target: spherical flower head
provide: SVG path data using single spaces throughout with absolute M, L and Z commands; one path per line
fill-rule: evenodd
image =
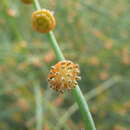
M 82 78 L 79 76 L 80 72 L 78 64 L 74 64 L 73 62 L 66 60 L 58 62 L 55 66 L 52 66 L 50 71 L 48 75 L 48 82 L 51 88 L 59 92 L 63 93 L 65 89 L 66 90 L 70 90 L 74 88 L 78 85 L 77 80 L 79 80 Z
M 38 32 L 43 33 L 47 33 L 50 32 L 53 28 L 54 30 L 54 28 L 56 24 L 56 22 L 52 12 L 48 10 L 44 9 L 40 10 L 38 10 L 32 13 L 32 25 L 33 29 L 37 31 Z
M 23 3 L 28 4 L 32 4 L 33 2 L 33 0 L 21 0 Z

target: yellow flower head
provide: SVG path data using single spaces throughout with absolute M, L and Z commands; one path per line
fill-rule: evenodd
M 37 31 L 37 32 L 46 33 L 50 32 L 53 28 L 54 30 L 54 28 L 56 24 L 56 22 L 52 12 L 48 10 L 44 9 L 40 10 L 39 10 L 32 13 L 32 25 L 33 29 Z

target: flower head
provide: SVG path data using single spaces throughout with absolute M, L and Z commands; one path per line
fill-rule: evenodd
M 56 22 L 52 12 L 48 10 L 44 9 L 40 10 L 39 10 L 32 13 L 32 25 L 33 29 L 37 31 L 37 32 L 46 33 L 47 33 L 53 29 L 54 29 L 54 28 L 56 24 Z
M 65 89 L 70 90 L 74 88 L 78 85 L 77 80 L 79 80 L 82 78 L 79 76 L 80 72 L 78 64 L 74 64 L 73 62 L 66 60 L 58 62 L 55 66 L 52 66 L 48 76 L 48 82 L 51 88 L 59 92 L 63 93 Z

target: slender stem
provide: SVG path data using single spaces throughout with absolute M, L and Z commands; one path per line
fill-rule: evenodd
M 59 47 L 56 39 L 53 32 L 49 32 L 48 35 L 49 40 L 50 39 L 51 48 L 52 47 L 58 60 L 64 60 L 65 59 L 62 53 L 60 48 Z
M 78 85 L 76 88 L 72 90 L 73 95 L 78 105 L 84 121 L 85 122 L 85 126 L 87 130 L 96 130 L 95 125 L 90 112 L 86 101 L 85 100 L 85 99 Z M 56 55 L 56 58 L 59 60 L 63 60 L 65 59 L 59 47 L 55 37 L 53 33 L 54 32 L 50 32 L 48 35 L 48 36 L 50 40 L 50 44 L 52 47 Z M 36 3 L 39 3 L 38 0 L 34 0 L 34 4 L 36 9 L 39 9 L 39 4 Z
M 38 10 L 41 9 L 40 5 L 38 0 L 34 0 L 33 3 L 34 3 L 33 6 L 36 7 L 34 8 Z
M 36 130 L 42 130 L 42 120 L 43 114 L 42 101 L 42 96 L 40 88 L 41 87 L 37 84 L 35 84 L 34 87 L 35 96 L 36 108 Z
M 96 129 L 93 119 L 89 110 L 88 105 L 78 85 L 75 89 L 74 88 L 72 92 L 75 99 L 78 104 L 80 111 L 82 115 L 83 119 L 85 123 L 86 129 L 89 130 L 96 130 Z

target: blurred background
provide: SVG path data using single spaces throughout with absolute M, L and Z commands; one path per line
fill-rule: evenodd
M 94 119 L 97 129 L 98 130 L 130 130 L 130 1 L 128 0 L 50 0 L 40 0 L 41 7 L 49 9 L 54 11 L 57 21 L 57 25 L 54 31 L 58 42 L 66 58 L 80 65 L 82 79 L 79 83 L 80 87 L 84 94 L 88 103 Z M 62 96 L 52 90 L 48 87 L 47 78 L 50 66 L 54 65 L 57 61 L 53 52 L 49 44 L 49 40 L 47 36 L 33 31 L 31 25 L 31 14 L 34 10 L 32 5 L 26 5 L 21 2 L 21 0 L 1 0 L 0 7 L 0 130 L 81 130 L 84 126 L 81 116 L 73 98 L 71 92 L 66 92 Z

